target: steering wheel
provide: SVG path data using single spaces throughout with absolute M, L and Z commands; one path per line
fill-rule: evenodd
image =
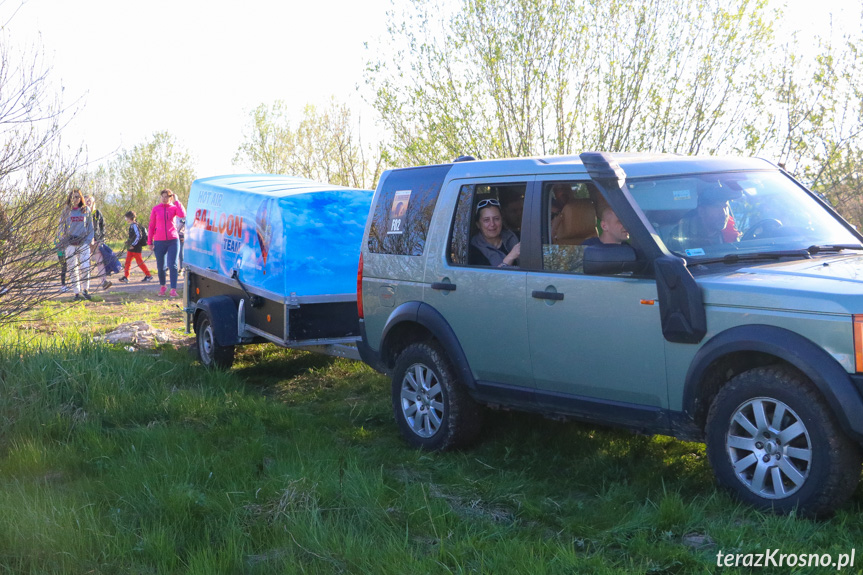
M 782 222 L 773 218 L 767 218 L 759 221 L 753 225 L 741 236 L 740 241 L 755 240 L 764 237 L 769 237 L 772 235 L 783 226 Z

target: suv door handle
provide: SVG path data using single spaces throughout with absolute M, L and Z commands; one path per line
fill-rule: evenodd
M 544 299 L 549 300 L 560 301 L 564 299 L 564 293 L 558 292 L 552 292 L 541 290 L 533 290 L 532 293 L 532 297 L 539 299 Z
M 456 284 L 451 283 L 437 282 L 433 282 L 430 287 L 435 290 L 452 291 L 456 291 Z

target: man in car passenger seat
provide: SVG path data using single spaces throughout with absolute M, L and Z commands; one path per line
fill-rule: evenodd
M 610 207 L 605 207 L 601 212 L 600 226 L 602 230 L 601 236 L 589 238 L 581 244 L 585 246 L 595 246 L 618 245 L 629 240 L 629 233 L 620 221 L 614 212 Z

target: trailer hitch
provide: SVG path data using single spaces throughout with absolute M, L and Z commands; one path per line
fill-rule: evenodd
M 246 287 L 239 278 L 236 268 L 232 273 L 232 279 L 236 280 L 237 283 L 249 301 L 249 305 L 253 308 L 261 307 L 264 303 L 264 299 L 262 297 L 252 294 L 248 291 Z

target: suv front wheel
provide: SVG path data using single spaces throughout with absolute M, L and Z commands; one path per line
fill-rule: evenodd
M 707 453 L 719 483 L 732 491 L 741 499 L 757 507 L 784 513 L 797 509 L 806 515 L 820 515 L 830 512 L 852 495 L 859 479 L 861 462 L 859 449 L 838 426 L 825 402 L 806 379 L 790 369 L 773 366 L 753 369 L 739 374 L 720 390 L 711 407 L 707 422 Z
M 394 414 L 401 432 L 409 444 L 415 447 L 429 450 L 442 451 L 467 444 L 477 436 L 481 426 L 481 410 L 456 379 L 451 365 L 443 351 L 433 342 L 414 343 L 405 348 L 397 358 L 392 383 L 392 398 Z

